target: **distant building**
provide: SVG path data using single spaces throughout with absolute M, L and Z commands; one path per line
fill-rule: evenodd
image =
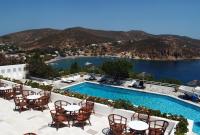
M 8 77 L 8 78 L 20 80 L 21 79 L 25 79 L 26 77 L 27 72 L 26 69 L 26 64 L 18 64 L 14 65 L 10 65 L 0 66 L 0 75 L 4 77 Z

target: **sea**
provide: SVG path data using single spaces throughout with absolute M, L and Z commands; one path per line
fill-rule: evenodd
M 136 72 L 144 72 L 149 73 L 155 77 L 157 79 L 173 79 L 180 80 L 183 84 L 187 84 L 189 82 L 193 80 L 200 80 L 200 60 L 186 60 L 168 61 L 148 60 L 143 60 L 127 59 L 133 64 L 133 68 L 132 70 Z M 85 66 L 86 63 L 91 63 L 96 66 L 100 66 L 103 62 L 110 60 L 115 60 L 121 58 L 111 57 L 70 57 L 68 58 L 62 59 L 54 61 L 49 63 L 53 68 L 60 69 L 65 69 L 69 68 L 72 63 L 76 62 L 81 66 Z

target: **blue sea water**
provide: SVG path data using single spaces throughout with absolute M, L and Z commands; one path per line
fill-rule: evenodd
M 100 97 L 114 100 L 118 99 L 122 99 L 129 100 L 132 104 L 137 105 L 144 106 L 152 109 L 159 110 L 164 113 L 168 113 L 182 115 L 185 117 L 194 121 L 193 131 L 196 133 L 200 134 L 200 107 L 197 107 L 188 103 L 166 96 L 159 95 L 155 94 L 147 93 L 125 89 L 108 86 L 90 83 L 82 83 L 77 85 L 76 85 L 66 88 L 67 89 L 74 92 L 78 92 L 82 94 L 86 94 L 92 96 Z
M 146 72 L 152 74 L 157 79 L 161 79 L 165 78 L 176 79 L 181 81 L 184 83 L 186 83 L 193 80 L 200 80 L 200 60 L 192 60 L 172 61 L 157 61 L 137 60 L 130 60 L 133 64 L 133 70 L 137 72 Z M 77 62 L 78 63 L 83 67 L 86 62 L 90 62 L 97 66 L 101 65 L 104 61 L 112 59 L 116 59 L 118 58 L 102 57 L 81 57 L 77 58 L 69 58 L 56 61 L 50 64 L 55 68 L 62 69 L 70 68 L 69 67 L 73 62 Z

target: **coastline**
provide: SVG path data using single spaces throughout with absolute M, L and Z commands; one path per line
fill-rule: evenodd
M 133 58 L 118 56 L 114 55 L 110 55 L 100 56 L 101 55 L 97 56 L 88 56 L 81 55 L 77 56 L 72 56 L 60 57 L 56 57 L 50 60 L 44 62 L 46 63 L 46 64 L 61 60 L 66 59 L 70 58 L 68 59 L 83 58 L 95 57 L 110 58 L 126 58 L 132 60 L 137 60 L 152 61 L 177 61 L 192 60 L 200 60 L 200 57 L 194 58 L 188 59 L 190 58 L 186 58 L 172 59 L 149 59 L 145 58 L 147 59 L 141 58 Z

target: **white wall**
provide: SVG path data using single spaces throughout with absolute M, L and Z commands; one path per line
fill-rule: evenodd
M 4 76 L 2 77 L 7 77 L 13 79 L 19 79 L 17 80 L 21 79 L 25 79 L 26 77 L 26 69 L 25 71 L 26 64 L 19 64 L 15 65 L 12 65 L 0 66 L 0 75 Z

